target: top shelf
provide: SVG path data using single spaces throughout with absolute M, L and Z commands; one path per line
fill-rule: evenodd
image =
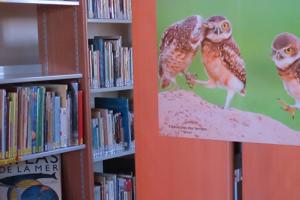
M 79 5 L 79 1 L 60 0 L 0 0 L 0 3 L 10 3 L 27 4 L 35 4 L 52 5 L 60 5 L 73 6 L 77 6 Z
M 105 24 L 130 24 L 133 22 L 130 20 L 114 19 L 88 19 L 88 23 L 92 23 Z
M 41 70 L 41 65 L 37 64 L 35 65 L 27 65 L 5 66 L 0 66 L 0 84 L 8 84 L 17 83 L 34 82 L 47 81 L 58 80 L 73 79 L 77 79 L 82 78 L 82 74 L 80 73 L 46 73 Z

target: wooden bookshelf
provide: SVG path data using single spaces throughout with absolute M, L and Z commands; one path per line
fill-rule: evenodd
M 57 154 L 61 154 L 62 184 L 62 189 L 63 199 L 92 199 L 94 182 L 92 170 L 93 162 L 91 156 L 84 156 L 91 154 L 90 148 L 91 144 L 89 123 L 90 125 L 90 99 L 89 95 L 84 95 L 90 93 L 89 83 L 87 78 L 86 51 L 85 47 L 87 46 L 85 32 L 86 20 L 85 3 L 82 4 L 78 1 L 27 0 L 1 0 L 0 21 L 2 17 L 14 27 L 14 32 L 8 42 L 13 41 L 13 47 L 16 49 L 7 49 L 8 60 L 3 59 L 3 56 L 6 52 L 2 50 L 0 62 L 0 84 L 2 87 L 20 85 L 26 83 L 46 82 L 49 83 L 69 83 L 75 80 L 79 83 L 79 89 L 84 91 L 83 100 L 84 145 L 72 146 L 39 153 L 20 156 L 18 160 L 23 161 Z M 0 165 L 12 163 L 14 159 L 3 161 Z M 18 40 L 13 38 L 23 39 L 24 43 L 18 44 Z M 11 52 L 17 52 L 11 59 Z M 29 27 L 30 31 L 23 30 Z M 25 36 L 29 37 L 27 41 Z M 24 25 L 25 22 L 30 24 Z M 1 31 L 5 32 L 5 28 Z M 8 20 L 11 18 L 15 20 Z
M 82 41 L 80 48 L 82 50 L 82 54 L 80 54 L 84 57 L 80 60 L 84 60 L 84 66 L 83 79 L 88 92 L 86 96 L 88 96 L 86 102 L 90 102 L 86 106 L 87 113 L 85 113 L 86 119 L 87 130 L 86 145 L 87 143 L 86 150 L 84 153 L 83 158 L 89 162 L 84 165 L 89 165 L 88 170 L 90 171 L 85 173 L 85 178 L 89 184 L 89 191 L 86 190 L 86 199 L 94 199 L 94 179 L 93 172 L 104 172 L 101 170 L 99 171 L 98 169 L 103 169 L 104 163 L 107 160 L 135 154 L 135 150 L 132 146 L 124 150 L 122 150 L 112 153 L 112 152 L 99 156 L 94 159 L 92 143 L 92 139 L 91 121 L 92 123 L 91 114 L 91 109 L 94 108 L 94 98 L 99 97 L 118 97 L 124 94 L 129 97 L 133 96 L 132 94 L 134 89 L 133 85 L 119 87 L 97 88 L 92 88 L 90 84 L 90 80 L 91 74 L 89 74 L 89 58 L 88 39 L 93 38 L 96 36 L 122 36 L 122 41 L 125 46 L 131 46 L 132 43 L 131 38 L 131 30 L 132 20 L 106 19 L 89 19 L 87 11 L 88 9 L 88 0 L 80 0 L 80 4 L 78 12 L 82 17 L 79 23 L 82 29 L 82 32 L 80 38 Z

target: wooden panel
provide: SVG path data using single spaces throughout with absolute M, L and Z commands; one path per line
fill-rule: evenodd
M 77 66 L 78 68 L 78 64 L 76 61 L 76 30 L 76 26 L 74 18 L 75 14 L 75 7 L 63 6 L 38 6 L 38 15 L 39 19 L 38 22 L 39 36 L 40 58 L 43 62 L 41 63 L 45 64 L 48 63 L 48 68 L 49 72 L 65 72 L 65 73 L 78 71 Z
M 91 115 L 89 103 L 90 105 L 89 86 L 87 48 L 88 47 L 86 37 L 87 28 L 86 19 L 86 1 L 82 0 L 79 7 L 49 6 L 38 6 L 38 14 L 40 59 L 43 64 L 48 63 L 49 72 L 61 72 L 59 73 L 79 71 L 83 74 L 83 79 L 79 79 L 80 89 L 84 91 L 84 142 L 86 145 L 86 150 L 64 154 L 62 157 L 63 167 L 63 198 L 72 200 L 81 199 L 93 199 L 94 189 L 93 167 L 92 152 L 92 140 L 90 132 L 90 117 Z
M 298 147 L 277 146 L 273 145 L 251 144 L 243 144 L 243 200 L 281 200 L 285 199 L 292 200 L 300 200 L 300 194 L 299 189 L 300 187 L 300 175 L 299 171 L 300 167 L 300 148 Z
M 232 144 L 227 142 L 202 141 L 197 139 L 171 138 L 160 136 L 158 132 L 157 75 L 157 62 L 156 13 L 155 0 L 139 1 L 141 0 L 133 0 L 133 37 L 134 59 L 134 96 L 136 151 L 137 194 L 138 200 L 180 200 L 187 199 L 232 200 Z

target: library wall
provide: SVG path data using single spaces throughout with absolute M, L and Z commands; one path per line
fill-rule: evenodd
M 243 144 L 243 200 L 267 200 L 265 199 L 279 200 L 287 199 L 292 200 L 296 200 L 300 199 L 299 186 L 300 188 L 300 175 L 299 171 L 300 165 L 300 151 L 298 147 L 254 144 Z
M 232 144 L 227 142 L 222 142 L 206 141 L 187 139 L 170 138 L 159 136 L 158 128 L 157 97 L 157 62 L 156 13 L 155 0 L 141 1 L 134 0 L 133 3 L 133 40 L 135 72 L 134 79 L 135 87 L 134 91 L 135 111 L 136 155 L 137 191 L 137 199 L 147 200 L 160 199 L 170 199 L 174 200 L 193 199 L 227 200 L 232 199 Z

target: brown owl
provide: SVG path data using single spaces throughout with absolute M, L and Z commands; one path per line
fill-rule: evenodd
M 295 105 L 291 106 L 280 100 L 279 101 L 283 106 L 284 110 L 288 111 L 292 116 L 294 118 L 296 110 L 300 110 L 300 41 L 298 37 L 290 33 L 282 33 L 277 36 L 273 42 L 272 49 L 272 60 L 276 63 L 278 73 L 283 82 L 284 87 L 288 94 L 295 99 Z
M 203 65 L 204 63 L 206 73 L 208 77 L 208 81 L 195 80 L 192 84 L 197 83 L 203 86 L 210 88 L 217 88 L 215 87 L 225 88 L 227 91 L 227 96 L 224 108 L 229 108 L 231 102 L 234 96 L 237 92 L 243 95 L 245 94 L 246 78 L 245 64 L 240 54 L 240 51 L 236 43 L 232 37 L 232 29 L 231 24 L 225 17 L 221 16 L 213 16 L 206 20 L 203 24 L 204 38 L 201 45 L 202 59 Z
M 203 37 L 203 33 L 201 29 L 203 19 L 199 16 L 190 16 L 175 23 L 166 29 L 161 40 L 159 62 L 159 73 L 161 80 L 161 87 L 165 88 L 172 83 L 177 89 L 176 78 L 177 74 L 185 74 L 186 79 L 190 79 L 193 75 L 187 72 L 187 71 L 198 49 L 201 44 Z

